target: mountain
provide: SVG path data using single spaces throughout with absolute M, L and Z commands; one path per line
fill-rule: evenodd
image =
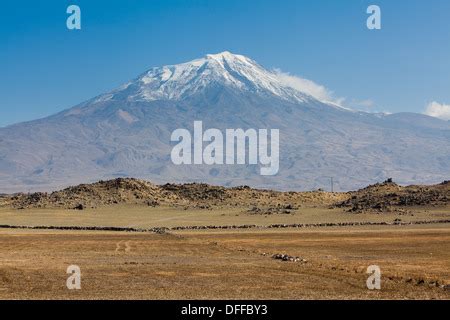
M 47 118 L 0 128 L 0 193 L 27 191 L 46 191 L 81 183 L 120 177 L 144 178 L 156 183 L 175 182 L 203 182 L 226 186 L 248 185 L 261 188 L 303 190 L 329 187 L 333 176 L 335 190 L 343 191 L 362 187 L 391 177 L 399 184 L 434 184 L 448 179 L 450 172 L 450 123 L 423 115 L 410 113 L 376 114 L 352 111 L 329 102 L 319 100 L 286 84 L 277 73 L 266 69 L 247 57 L 224 52 L 182 64 L 153 68 L 123 86 Z M 170 141 L 172 132 L 180 127 L 192 131 L 194 120 L 202 120 L 204 128 L 233 129 L 280 129 L 280 169 L 276 176 L 261 176 L 257 165 L 173 165 L 170 156 L 174 143 Z

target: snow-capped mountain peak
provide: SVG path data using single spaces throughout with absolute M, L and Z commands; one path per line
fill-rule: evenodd
M 224 51 L 216 54 L 207 54 L 204 59 L 210 59 L 218 61 L 225 61 L 230 62 L 238 60 L 239 61 L 243 61 L 247 62 L 248 61 L 252 61 L 252 60 L 242 55 L 234 54 L 228 51 Z
M 134 85 L 135 92 L 128 96 L 132 99 L 149 101 L 160 100 L 178 100 L 196 93 L 212 85 L 221 85 L 237 89 L 241 91 L 247 91 L 264 95 L 273 95 L 283 99 L 298 102 L 303 102 L 313 98 L 308 95 L 285 84 L 279 79 L 278 73 L 266 69 L 251 59 L 244 56 L 225 51 L 217 54 L 208 54 L 202 58 L 179 64 L 153 68 L 148 71 L 126 86 L 122 90 Z

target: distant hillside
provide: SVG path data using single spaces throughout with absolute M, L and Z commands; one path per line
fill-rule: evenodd
M 119 178 L 114 180 L 102 181 L 91 184 L 83 184 L 50 193 L 44 193 L 18 194 L 0 197 L 0 207 L 7 207 L 17 209 L 48 208 L 76 209 L 80 210 L 122 204 L 149 206 L 155 207 L 164 206 L 184 208 L 211 209 L 223 207 L 247 207 L 250 214 L 268 214 L 284 212 L 289 212 L 304 206 L 338 207 L 350 212 L 387 212 L 410 206 L 443 206 L 450 205 L 450 182 L 447 181 L 437 185 L 427 186 L 412 186 L 402 187 L 391 181 L 375 184 L 354 192 L 333 193 L 321 191 L 303 192 L 285 192 L 253 189 L 247 186 L 228 188 L 197 183 L 156 185 L 146 181 L 130 178 Z
M 4 207 L 10 207 L 18 209 L 44 208 L 84 209 L 121 204 L 130 204 L 152 206 L 168 206 L 191 207 L 205 209 L 223 206 L 263 206 L 290 205 L 294 207 L 298 205 L 331 204 L 338 200 L 342 200 L 347 197 L 346 194 L 333 193 L 333 194 L 320 191 L 314 192 L 283 192 L 253 189 L 247 186 L 228 188 L 195 183 L 185 184 L 174 184 L 156 185 L 146 181 L 130 178 L 119 178 L 114 180 L 102 181 L 91 184 L 83 184 L 50 193 L 39 192 L 28 194 L 17 194 L 0 199 L 0 205 Z

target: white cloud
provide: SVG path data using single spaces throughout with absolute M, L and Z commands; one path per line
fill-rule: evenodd
M 424 114 L 444 120 L 450 120 L 450 105 L 442 104 L 435 101 L 434 101 L 427 105 L 425 112 L 424 113 Z
M 334 97 L 333 92 L 329 90 L 325 87 L 316 83 L 313 81 L 296 76 L 282 71 L 278 69 L 275 69 L 275 73 L 277 74 L 278 78 L 283 84 L 310 95 L 319 100 L 322 101 L 332 102 L 339 105 L 343 103 L 345 99 L 343 98 Z
M 310 80 L 284 72 L 279 69 L 274 69 L 275 72 L 280 82 L 288 86 L 305 93 L 308 94 L 321 101 L 334 104 L 340 107 L 351 110 L 361 110 L 367 112 L 376 112 L 375 107 L 375 102 L 370 99 L 361 100 L 353 99 L 348 99 L 344 97 L 336 97 L 333 92 L 324 86 Z

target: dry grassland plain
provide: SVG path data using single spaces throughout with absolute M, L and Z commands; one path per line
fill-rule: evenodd
M 450 293 L 444 286 L 450 284 L 450 223 L 445 223 L 426 224 L 292 228 L 274 229 L 262 228 L 222 230 L 171 230 L 163 234 L 148 232 L 122 232 L 18 229 L 0 228 L 0 299 L 450 299 Z M 0 224 L 12 226 L 115 226 L 140 228 L 215 225 L 235 225 L 254 224 L 260 226 L 299 223 L 306 224 L 348 222 L 393 222 L 399 219 L 403 222 L 432 221 L 450 219 L 449 208 L 408 208 L 408 214 L 391 213 L 377 214 L 352 214 L 340 209 L 305 207 L 286 215 L 252 215 L 239 208 L 207 210 L 121 205 L 79 211 L 55 209 L 30 209 L 24 210 L 0 209 Z M 78 265 L 81 269 L 81 290 L 68 290 L 66 286 L 66 270 L 69 265 Z M 374 264 L 380 266 L 382 273 L 381 290 L 368 290 L 366 268 Z M 307 262 L 290 262 L 273 259 L 272 255 L 280 253 L 303 258 Z

